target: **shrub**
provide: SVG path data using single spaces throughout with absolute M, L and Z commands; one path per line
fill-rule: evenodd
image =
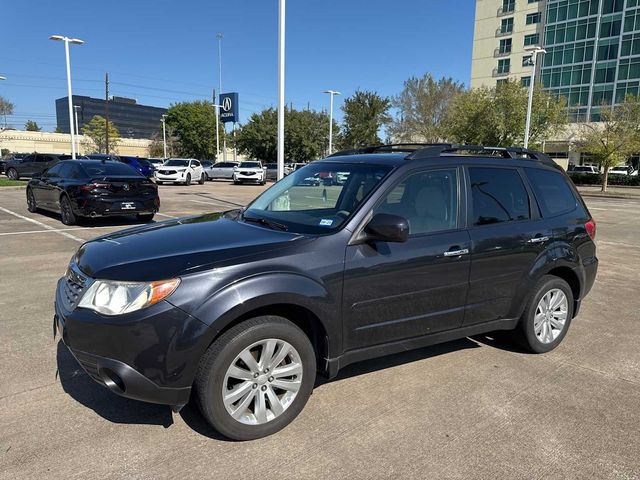
M 574 174 L 570 173 L 570 177 L 575 185 L 602 185 L 602 174 L 578 173 Z M 621 186 L 640 186 L 640 176 L 633 176 L 610 174 L 608 180 L 608 185 Z

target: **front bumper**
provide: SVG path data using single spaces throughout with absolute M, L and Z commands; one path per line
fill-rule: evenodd
M 234 181 L 243 182 L 251 182 L 262 183 L 265 178 L 265 173 L 258 173 L 250 175 L 239 173 L 235 173 L 233 177 Z
M 194 377 L 200 357 L 208 345 L 206 325 L 178 308 L 165 301 L 131 314 L 109 317 L 84 308 L 76 308 L 71 311 L 65 311 L 63 299 L 65 278 L 57 283 L 54 323 L 54 335 L 59 332 L 63 341 L 82 367 L 92 379 L 121 396 L 152 403 L 180 406 L 188 402 Z
M 186 176 L 187 172 L 185 171 L 183 172 L 178 172 L 174 174 L 163 174 L 156 171 L 155 178 L 157 182 L 186 182 Z

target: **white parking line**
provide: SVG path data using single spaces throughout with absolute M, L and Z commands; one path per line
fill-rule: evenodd
M 88 231 L 96 229 L 106 229 L 113 228 L 113 226 L 98 226 L 94 227 L 77 227 L 60 229 L 36 230 L 26 231 L 6 232 L 0 233 L 0 236 L 18 235 L 25 234 L 53 233 L 77 230 L 81 230 Z
M 22 215 L 7 209 L 3 207 L 0 207 L 0 210 L 4 212 L 26 221 L 30 222 L 44 228 L 49 231 L 52 231 L 66 237 L 79 242 L 84 242 L 86 241 L 71 234 L 67 233 L 62 230 L 58 229 L 38 221 Z
M 178 218 L 178 217 L 166 214 L 160 213 L 161 212 L 156 212 L 156 215 L 163 216 L 161 217 L 171 218 L 173 219 Z

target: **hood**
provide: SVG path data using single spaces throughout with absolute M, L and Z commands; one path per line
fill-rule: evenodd
M 216 213 L 161 222 L 113 233 L 97 238 L 82 245 L 75 256 L 75 261 L 84 273 L 94 278 L 129 281 L 149 281 L 166 279 L 211 268 L 217 263 L 254 255 L 283 247 L 293 240 L 302 239 L 300 235 L 270 229 L 225 218 Z

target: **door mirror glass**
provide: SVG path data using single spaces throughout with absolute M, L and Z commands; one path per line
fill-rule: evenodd
M 389 242 L 403 242 L 407 241 L 409 234 L 409 226 L 407 220 L 403 217 L 391 214 L 378 213 L 369 221 L 364 230 L 367 236 L 366 240 L 375 240 Z

